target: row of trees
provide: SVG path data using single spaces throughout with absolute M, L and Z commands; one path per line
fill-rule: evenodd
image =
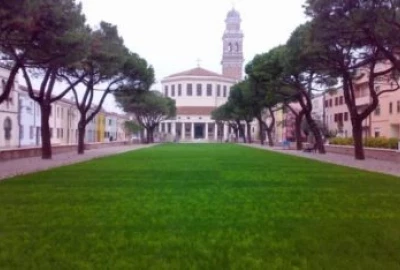
M 72 92 L 75 97 L 76 105 L 79 112 L 78 139 L 78 153 L 83 154 L 85 133 L 86 126 L 96 115 L 100 110 L 107 96 L 127 88 L 143 91 L 147 91 L 154 82 L 154 70 L 145 60 L 135 53 L 131 52 L 124 44 L 123 38 L 119 35 L 117 27 L 107 22 L 102 22 L 93 29 L 86 24 L 85 17 L 82 13 L 82 7 L 73 0 L 18 0 L 14 1 L 0 0 L 0 50 L 2 58 L 2 63 L 10 69 L 10 75 L 0 96 L 0 103 L 6 100 L 10 94 L 18 72 L 22 72 L 30 97 L 39 104 L 41 112 L 41 127 L 42 159 L 50 159 L 52 155 L 49 120 L 52 104 Z M 32 82 L 33 78 L 41 80 L 39 89 L 35 90 Z M 102 96 L 99 103 L 96 107 L 93 102 L 96 92 Z M 54 91 L 58 85 L 58 91 Z
M 318 93 L 331 90 L 339 86 L 343 89 L 344 97 L 351 119 L 355 159 L 364 159 L 362 123 L 378 106 L 380 95 L 399 89 L 400 61 L 398 55 L 400 44 L 400 1 L 386 0 L 367 0 L 363 1 L 341 0 L 308 0 L 305 5 L 305 11 L 310 20 L 298 27 L 292 34 L 286 44 L 274 48 L 266 53 L 257 55 L 246 67 L 246 79 L 235 86 L 230 96 L 228 103 L 214 112 L 215 119 L 223 121 L 245 121 L 253 117 L 257 119 L 260 125 L 260 137 L 263 144 L 264 129 L 267 133 L 271 144 L 270 132 L 274 117 L 274 109 L 283 106 L 292 111 L 296 118 L 297 149 L 301 149 L 301 127 L 304 118 L 315 140 L 319 153 L 325 153 L 321 130 L 312 116 L 312 98 Z M 366 106 L 361 107 L 356 105 L 356 81 L 363 73 L 368 79 L 368 91 L 372 101 Z M 289 105 L 293 102 L 299 103 L 301 110 L 297 112 Z M 376 92 L 376 85 L 384 84 L 387 88 Z M 261 117 L 267 113 L 272 120 L 266 121 Z M 238 96 L 244 99 L 238 102 Z

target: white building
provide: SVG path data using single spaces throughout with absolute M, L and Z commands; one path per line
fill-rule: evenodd
M 39 105 L 33 100 L 29 97 L 29 93 L 21 88 L 20 87 L 18 91 L 19 95 L 19 108 L 20 130 L 20 137 L 19 135 L 20 142 L 20 146 L 26 147 L 29 146 L 37 146 L 41 145 L 41 114 Z
M 0 148 L 13 148 L 19 146 L 19 107 L 18 94 L 15 90 L 18 82 L 15 82 L 8 99 L 0 104 Z M 0 91 L 3 92 L 5 85 L 10 73 L 9 69 L 0 66 Z
M 325 96 L 322 94 L 315 96 L 312 100 L 312 107 L 313 105 L 312 113 L 313 119 L 322 123 L 323 123 L 324 119 L 324 104 Z
M 178 138 L 182 141 L 205 140 L 205 141 L 224 140 L 228 139 L 229 133 L 228 126 L 217 125 L 211 118 L 211 112 L 219 106 L 224 104 L 227 100 L 231 87 L 236 83 L 242 79 L 243 69 L 243 34 L 240 27 L 241 21 L 240 14 L 234 9 L 229 12 L 225 21 L 226 27 L 223 37 L 222 75 L 199 67 L 168 76 L 161 81 L 164 95 L 174 99 L 177 107 L 177 115 L 175 119 L 162 122 L 159 127 L 160 134 L 167 134 L 172 138 Z

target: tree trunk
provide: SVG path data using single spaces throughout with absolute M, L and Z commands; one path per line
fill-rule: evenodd
M 252 143 L 251 132 L 251 126 L 250 122 L 246 122 L 247 134 L 247 141 L 250 145 Z
M 259 125 L 259 131 L 260 141 L 261 145 L 264 145 L 265 143 L 265 137 L 264 128 L 264 124 L 261 118 L 262 117 L 257 117 L 257 118 Z
M 85 125 L 83 121 L 85 120 L 81 119 L 78 125 L 78 154 L 84 154 L 85 150 Z
M 272 133 L 272 129 L 268 128 L 265 130 L 267 131 L 268 141 L 269 146 L 272 147 L 274 146 L 273 138 Z
M 302 136 L 302 134 L 301 125 L 304 114 L 304 112 L 299 112 L 295 117 L 295 129 L 296 145 L 296 149 L 299 151 L 303 149 Z
M 362 120 L 358 119 L 353 119 L 352 123 L 353 127 L 353 129 L 354 149 L 355 159 L 360 160 L 364 160 L 365 158 L 364 149 L 362 139 L 363 139 L 362 129 Z
M 51 137 L 49 121 L 51 109 L 51 105 L 49 104 L 44 104 L 42 103 L 38 105 L 40 105 L 41 115 L 41 131 L 42 151 L 42 159 L 51 159 L 52 157 Z
M 155 127 L 151 127 L 150 129 L 149 127 L 149 132 L 150 138 L 149 136 L 150 142 L 150 143 L 154 143 L 154 131 Z
M 243 127 L 240 123 L 239 121 L 238 126 L 238 136 L 236 137 L 240 138 L 241 133 L 243 137 L 243 143 L 247 143 L 247 141 L 245 131 Z
M 308 112 L 305 116 L 308 124 L 313 135 L 315 140 L 315 148 L 319 150 L 317 151 L 321 154 L 325 154 L 326 153 L 320 130 L 317 125 L 314 119 L 312 118 L 311 113 L 312 112 Z
M 146 144 L 150 144 L 151 142 L 150 128 L 146 128 Z

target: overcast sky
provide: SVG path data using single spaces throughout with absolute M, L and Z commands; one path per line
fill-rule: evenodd
M 90 25 L 95 26 L 102 20 L 117 25 L 120 35 L 124 38 L 125 44 L 130 50 L 139 54 L 154 66 L 157 83 L 164 77 L 174 73 L 197 67 L 197 59 L 201 59 L 201 67 L 221 73 L 222 37 L 225 26 L 225 19 L 228 12 L 233 6 L 232 2 L 236 2 L 234 7 L 240 12 L 242 19 L 242 29 L 244 33 L 244 50 L 245 64 L 249 61 L 258 53 L 266 52 L 270 49 L 285 42 L 295 28 L 306 20 L 302 7 L 306 0 L 238 0 L 234 1 L 224 0 L 117 0 L 108 1 L 90 0 L 81 0 L 84 12 Z M 105 109 L 111 111 L 118 111 L 111 95 L 106 102 Z M 160 83 L 154 84 L 154 89 L 160 90 Z

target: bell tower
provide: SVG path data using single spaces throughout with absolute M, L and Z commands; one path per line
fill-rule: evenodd
M 243 65 L 244 61 L 243 54 L 243 39 L 244 35 L 241 29 L 241 18 L 239 12 L 233 9 L 227 13 L 227 17 L 225 21 L 226 27 L 225 31 L 223 35 L 223 55 L 221 65 L 222 63 L 222 74 L 227 77 L 233 78 L 237 80 L 242 80 L 243 76 Z

